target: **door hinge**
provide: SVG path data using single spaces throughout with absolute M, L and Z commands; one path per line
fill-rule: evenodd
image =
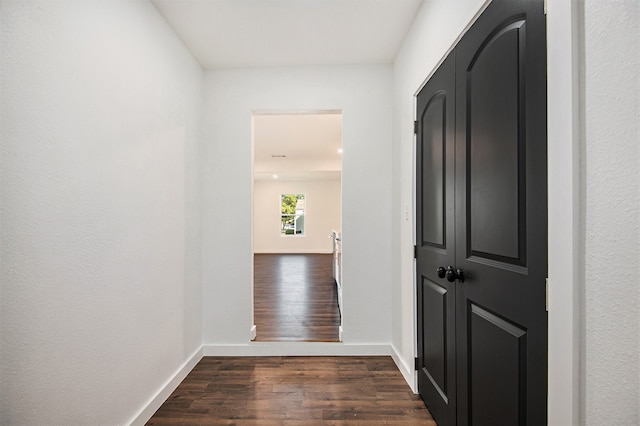
M 547 277 L 545 280 L 546 302 L 546 310 L 548 313 L 549 309 L 549 281 Z
M 419 361 L 419 358 L 417 357 L 415 358 L 414 359 L 414 368 L 417 372 L 420 368 Z
M 417 136 L 418 130 L 418 121 L 414 121 L 414 134 L 416 134 Z
M 413 253 L 414 259 L 417 259 L 417 254 L 418 250 L 417 245 L 414 245 L 414 248 Z

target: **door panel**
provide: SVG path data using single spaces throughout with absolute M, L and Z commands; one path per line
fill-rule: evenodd
M 521 425 L 546 425 L 547 316 L 546 311 L 547 232 L 546 173 L 546 97 L 545 28 L 542 2 L 525 0 L 493 1 L 456 46 L 456 266 L 465 272 L 465 281 L 456 288 L 458 425 L 506 424 Z
M 423 166 L 422 171 L 422 194 L 423 198 L 421 219 L 422 225 L 422 243 L 445 248 L 445 192 L 446 178 L 445 174 L 446 132 L 446 96 L 442 93 L 438 93 L 430 101 L 424 110 L 424 113 L 419 121 L 422 125 L 421 137 L 422 141 L 421 161 Z
M 492 426 L 499 425 L 517 425 L 524 424 L 526 403 L 524 399 L 526 382 L 526 330 L 505 320 L 495 314 L 470 303 L 468 315 L 470 319 L 468 334 L 470 362 L 474 367 L 469 378 L 471 392 L 470 399 L 472 424 Z
M 417 245 L 416 250 L 417 265 L 418 365 L 419 392 L 437 422 L 444 425 L 455 422 L 456 387 L 455 330 L 455 284 L 439 278 L 436 273 L 438 266 L 455 264 L 454 201 L 454 158 L 455 150 L 454 139 L 455 97 L 454 58 L 451 54 L 442 64 L 418 96 L 417 103 L 418 112 L 416 183 L 417 199 L 422 201 L 416 204 Z
M 546 425 L 547 356 L 546 276 L 547 272 L 546 121 L 546 47 L 543 2 L 539 0 L 493 0 L 417 96 L 417 140 L 416 213 L 418 320 L 418 376 L 419 392 L 439 425 Z M 437 275 L 436 269 L 449 266 L 464 272 L 464 278 L 451 271 L 454 283 Z
M 423 285 L 423 305 L 424 309 L 423 322 L 423 332 L 425 344 L 423 348 L 425 373 L 428 377 L 431 383 L 440 394 L 445 401 L 448 400 L 447 365 L 447 355 L 446 357 L 448 323 L 447 322 L 447 305 L 455 302 L 450 299 L 446 288 L 425 278 Z
M 466 141 L 469 154 L 467 164 L 467 207 L 467 220 L 469 227 L 469 247 L 473 255 L 510 262 L 520 263 L 520 244 L 523 237 L 522 226 L 524 207 L 524 171 L 519 156 L 524 148 L 519 126 L 525 100 L 518 95 L 522 94 L 518 77 L 524 75 L 522 68 L 524 64 L 519 60 L 520 50 L 523 34 L 524 20 L 506 25 L 485 41 L 465 72 L 467 89 L 466 110 L 468 121 Z

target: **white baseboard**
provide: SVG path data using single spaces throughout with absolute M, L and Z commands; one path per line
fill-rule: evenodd
M 254 249 L 254 254 L 333 254 L 332 249 L 326 250 L 328 249 L 319 249 L 315 250 L 305 249 L 270 249 L 266 250 Z
M 391 346 L 382 344 L 351 344 L 324 342 L 251 342 L 247 344 L 231 345 L 203 345 L 203 356 L 391 356 Z
M 128 424 L 133 426 L 138 425 L 144 425 L 160 407 L 183 380 L 202 358 L 203 356 L 203 347 L 201 346 L 176 372 L 157 392 L 133 418 Z
M 417 382 L 417 376 L 414 368 L 406 363 L 399 355 L 394 346 L 391 344 L 391 356 L 404 378 L 407 383 L 411 388 L 414 393 L 418 393 Z

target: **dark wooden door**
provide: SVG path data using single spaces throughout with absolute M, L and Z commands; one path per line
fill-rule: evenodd
M 419 392 L 435 419 L 442 424 L 454 424 L 456 405 L 455 312 L 456 283 L 441 279 L 437 275 L 437 267 L 455 264 L 454 192 L 455 128 L 455 68 L 454 55 L 450 54 L 417 96 L 417 176 L 416 180 L 417 200 L 417 237 L 416 256 L 417 260 L 418 334 L 418 370 Z
M 547 268 L 546 89 L 546 57 L 545 22 L 542 1 L 511 0 L 493 2 L 458 44 L 456 54 L 456 266 L 464 271 L 466 280 L 457 287 L 456 325 L 457 329 L 458 425 L 546 425 L 547 350 L 546 278 Z
M 455 252 L 453 262 L 430 255 L 430 260 L 421 260 L 418 253 L 418 269 L 453 266 L 450 276 L 456 278 L 454 287 L 446 284 L 446 279 L 434 278 L 436 285 L 447 285 L 447 294 L 455 294 L 454 314 L 455 340 L 455 381 L 455 417 L 448 412 L 439 416 L 439 406 L 424 397 L 440 425 L 546 425 L 547 355 L 546 275 L 547 271 L 546 135 L 546 69 L 545 24 L 542 1 L 526 0 L 494 0 L 455 47 L 455 143 L 454 214 L 444 218 L 445 223 L 454 220 Z M 430 302 L 419 298 L 423 320 L 429 318 Z M 417 203 L 423 207 L 434 201 L 421 199 Z M 422 340 L 429 327 L 421 325 Z M 442 329 L 450 330 L 453 324 L 447 323 Z M 429 271 L 418 275 L 419 282 Z M 447 256 L 452 245 L 447 241 Z M 430 196 L 422 191 L 419 196 Z
M 417 184 L 417 240 L 416 251 L 418 284 L 417 288 L 418 306 L 418 387 L 420 394 L 436 420 L 443 424 L 455 424 L 456 410 L 456 350 L 455 327 L 456 283 L 441 279 L 437 275 L 438 266 L 455 265 L 455 228 L 454 211 L 455 195 L 454 190 L 455 168 L 455 60 L 453 52 L 445 60 L 419 94 L 417 100 L 418 118 L 416 130 Z

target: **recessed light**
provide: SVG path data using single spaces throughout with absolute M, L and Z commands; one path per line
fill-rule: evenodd
M 336 151 L 340 154 L 344 153 L 343 152 L 343 149 L 341 148 L 340 148 Z
M 280 177 L 276 174 L 273 174 L 272 177 L 273 179 L 277 179 Z

